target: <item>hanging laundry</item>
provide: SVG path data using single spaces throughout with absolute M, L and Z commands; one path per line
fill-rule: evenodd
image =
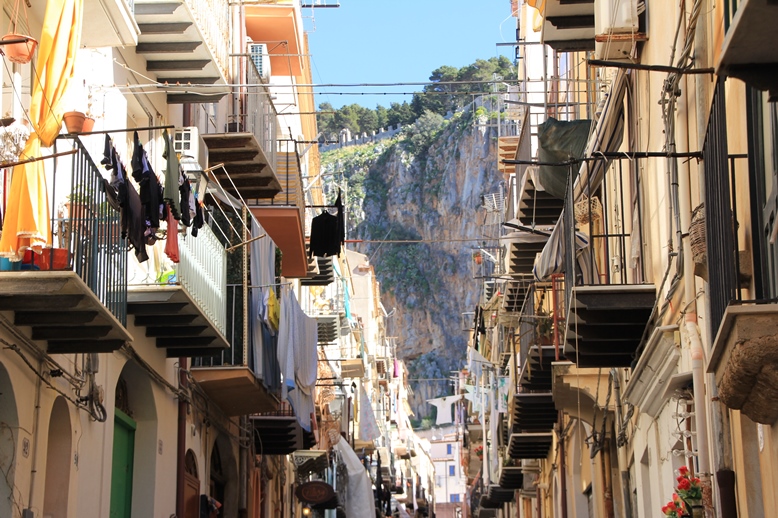
M 380 437 L 380 433 L 374 411 L 372 407 L 370 398 L 369 398 L 363 385 L 360 383 L 359 410 L 359 439 L 363 441 L 372 441 Z
M 194 198 L 191 186 L 185 174 L 179 172 L 179 188 L 180 200 L 181 216 L 180 221 L 186 226 L 191 226 L 195 215 Z
M 172 140 L 167 130 L 163 130 L 163 138 L 165 145 L 163 154 L 163 158 L 167 161 L 166 165 L 163 200 L 167 202 L 176 220 L 181 219 L 181 208 L 179 202 L 179 188 L 181 173 L 179 160 L 174 148 Z
M 503 413 L 508 413 L 508 402 L 511 385 L 510 382 L 510 378 L 506 376 L 499 376 L 498 379 L 498 402 L 497 411 Z
M 192 230 L 191 232 L 192 236 L 197 237 L 199 229 L 203 228 L 204 222 L 204 212 L 202 207 L 197 197 L 195 197 L 194 205 L 195 209 L 195 215 L 192 222 Z
M 280 316 L 280 307 L 275 292 L 272 287 L 268 287 L 265 291 L 265 297 L 264 302 L 266 307 L 265 318 L 265 322 L 274 334 L 279 328 Z
M 137 131 L 134 134 L 133 156 L 131 160 L 133 170 L 131 174 L 140 187 L 140 195 L 146 226 L 145 236 L 148 244 L 153 244 L 156 240 L 156 233 L 160 226 L 160 216 L 163 208 L 161 187 L 155 174 L 148 160 L 147 154 L 140 142 Z
M 343 204 L 341 200 L 341 191 L 339 187 L 337 197 L 334 206 L 337 210 L 338 226 L 337 230 L 337 234 L 340 244 L 343 244 L 345 241 L 345 212 Z
M 483 355 L 473 348 L 468 347 L 468 370 L 472 373 L 475 380 L 479 380 L 483 373 L 483 367 L 486 365 L 492 365 Z
M 304 430 L 311 431 L 311 414 L 315 412 L 314 393 L 318 369 L 318 356 L 317 351 L 318 337 L 316 320 L 308 316 L 304 313 L 291 289 L 285 286 L 281 300 L 280 321 L 278 337 L 278 363 L 283 376 L 282 397 L 291 403 L 298 421 Z
M 481 389 L 481 388 L 471 385 L 465 385 L 466 392 L 463 397 L 467 400 L 470 401 L 472 410 L 482 416 L 487 408 L 489 408 L 490 395 L 490 391 Z
M 167 210 L 167 229 L 165 251 L 166 255 L 175 263 L 179 263 L 178 223 L 173 214 L 172 210 Z
M 146 249 L 144 235 L 146 228 L 142 203 L 139 195 L 127 176 L 126 170 L 117 153 L 110 138 L 107 134 L 105 138 L 104 157 L 101 162 L 107 170 L 111 171 L 110 189 L 106 187 L 106 194 L 112 190 L 116 191 L 116 199 L 120 207 L 121 237 L 128 240 L 131 247 L 135 252 L 138 262 L 143 263 L 149 259 Z
M 312 219 L 311 226 L 310 251 L 309 256 L 325 257 L 332 256 L 339 256 L 341 248 L 341 242 L 338 236 L 338 218 L 326 211 Z
M 440 426 L 440 425 L 452 423 L 452 412 L 451 405 L 462 399 L 462 395 L 453 395 L 455 396 L 450 396 L 426 400 L 431 404 L 437 408 L 437 412 L 436 425 Z

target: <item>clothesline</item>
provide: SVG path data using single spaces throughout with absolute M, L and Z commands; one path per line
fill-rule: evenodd
M 260 288 L 275 286 L 281 286 L 290 285 L 293 283 L 289 281 L 285 281 L 287 282 L 274 283 L 259 285 L 253 285 L 247 286 L 249 289 Z
M 100 130 L 88 132 L 82 132 L 70 134 L 62 135 L 62 137 L 68 136 L 66 137 L 84 136 L 124 132 L 125 133 L 135 131 L 161 130 L 168 129 L 173 129 L 176 127 L 173 125 L 165 125 L 161 126 L 152 126 L 132 128 L 115 129 L 107 130 Z

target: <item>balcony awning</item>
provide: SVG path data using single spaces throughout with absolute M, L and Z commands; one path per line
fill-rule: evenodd
M 584 154 L 585 158 L 596 156 L 597 152 L 616 152 L 621 145 L 624 131 L 624 111 L 623 102 L 626 89 L 626 70 L 619 69 L 613 81 L 601 115 L 589 140 Z M 565 246 L 565 237 L 558 222 L 532 270 L 537 280 L 548 280 L 552 274 L 562 272 Z M 599 186 L 609 164 L 609 160 L 584 160 L 581 164 L 575 186 L 575 200 L 582 195 L 594 192 Z M 588 245 L 588 238 L 583 234 L 576 232 L 576 248 L 580 250 Z M 564 214 L 558 220 L 563 221 Z

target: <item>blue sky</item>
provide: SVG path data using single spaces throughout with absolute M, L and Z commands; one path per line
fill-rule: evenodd
M 510 17 L 510 0 L 340 0 L 340 8 L 303 9 L 305 27 L 308 32 L 314 83 L 388 83 L 428 81 L 431 71 L 443 65 L 461 67 L 481 58 L 487 59 L 501 54 L 513 59 L 513 47 L 497 47 L 495 43 L 515 41 L 515 19 Z M 393 88 L 321 88 L 316 90 L 316 103 L 329 102 L 336 108 L 353 102 L 373 109 L 378 103 L 388 107 L 391 102 L 411 101 L 411 96 L 385 95 L 335 95 L 334 92 L 410 92 L 421 90 L 423 86 L 404 86 Z

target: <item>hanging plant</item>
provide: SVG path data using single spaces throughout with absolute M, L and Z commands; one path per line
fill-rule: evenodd
M 27 14 L 27 4 L 21 0 L 16 0 L 15 3 L 7 34 L 2 37 L 2 53 L 11 61 L 15 63 L 25 64 L 30 62 L 37 46 L 38 41 L 28 35 L 20 33 L 18 29 L 18 22 L 20 3 L 23 3 L 26 26 L 29 27 L 29 22 Z

